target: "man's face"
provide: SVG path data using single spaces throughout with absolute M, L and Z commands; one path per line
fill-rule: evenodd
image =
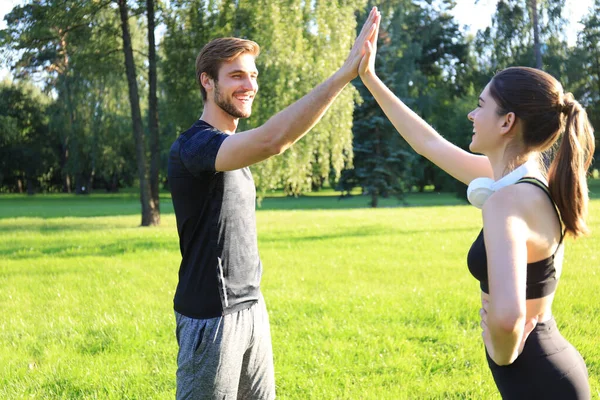
M 251 114 L 253 101 L 258 89 L 257 79 L 258 73 L 253 55 L 246 53 L 239 55 L 236 59 L 226 63 L 223 63 L 219 71 L 218 79 L 214 81 L 214 86 L 213 99 L 216 105 L 235 118 L 248 118 Z

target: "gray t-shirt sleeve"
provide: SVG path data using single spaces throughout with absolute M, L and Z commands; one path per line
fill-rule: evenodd
M 215 163 L 217 155 L 221 145 L 228 135 L 213 129 L 207 129 L 198 132 L 181 145 L 180 154 L 181 160 L 186 169 L 193 175 L 196 176 L 206 172 L 215 172 Z

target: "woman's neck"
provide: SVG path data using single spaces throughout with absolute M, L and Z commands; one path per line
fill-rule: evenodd
M 535 161 L 535 155 L 531 153 L 527 155 L 522 155 L 511 159 L 507 159 L 506 157 L 493 157 L 488 156 L 494 175 L 494 180 L 498 180 L 516 169 L 521 166 L 530 161 Z

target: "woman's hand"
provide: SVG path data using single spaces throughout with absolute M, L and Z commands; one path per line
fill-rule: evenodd
M 494 348 L 492 343 L 491 336 L 487 323 L 487 308 L 489 304 L 487 300 L 482 299 L 482 306 L 479 312 L 481 320 L 480 322 L 480 326 L 482 330 L 482 337 L 485 346 L 489 355 L 492 360 L 495 360 L 494 353 Z
M 489 304 L 488 300 L 482 298 L 482 307 L 479 312 L 481 319 L 480 326 L 482 329 L 482 337 L 488 353 L 492 360 L 497 363 L 497 358 L 496 358 L 491 334 L 488 327 L 488 314 L 487 312 Z M 526 321 L 524 328 L 522 337 L 519 345 L 518 352 L 519 356 L 522 353 L 527 339 L 530 333 L 534 330 L 538 320 L 538 316 L 534 316 L 534 317 Z
M 375 74 L 375 61 L 377 48 L 377 44 L 378 34 L 380 23 L 380 18 L 378 18 L 374 33 L 365 41 L 364 46 L 364 54 L 358 68 L 358 72 L 361 78 L 363 78 L 370 74 Z
M 526 321 L 526 323 L 524 329 L 523 335 L 519 348 L 518 354 L 520 355 L 523 351 L 526 341 L 529 335 L 535 328 L 537 324 L 538 320 L 538 316 L 536 316 Z

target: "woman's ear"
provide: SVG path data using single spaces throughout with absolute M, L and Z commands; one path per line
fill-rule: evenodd
M 502 122 L 501 130 L 501 134 L 506 134 L 510 133 L 517 124 L 517 118 L 514 112 L 510 112 L 504 115 L 504 119 Z

